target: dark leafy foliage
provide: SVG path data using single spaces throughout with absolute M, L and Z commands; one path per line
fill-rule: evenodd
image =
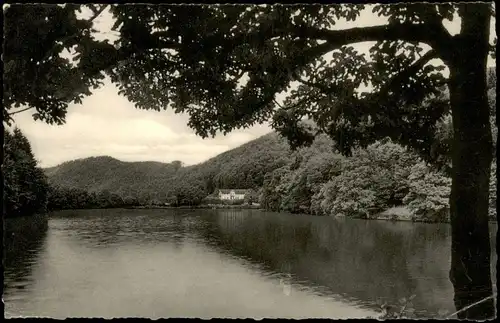
M 332 151 L 333 141 L 324 137 L 318 137 L 310 147 L 300 149 L 293 153 L 289 163 L 273 172 L 267 174 L 261 191 L 260 200 L 263 207 L 276 211 L 286 211 L 294 213 L 372 218 L 380 217 L 381 213 L 394 207 L 404 207 L 413 216 L 408 220 L 421 221 L 448 221 L 449 178 L 444 174 L 427 165 L 417 156 L 399 145 L 387 140 L 354 151 L 352 156 L 345 157 Z
M 171 105 L 175 111 L 188 113 L 191 117 L 189 125 L 204 137 L 248 126 L 272 118 L 275 129 L 287 138 L 293 147 L 310 143 L 318 132 L 326 133 L 338 142 L 338 148 L 346 154 L 359 145 L 363 147 L 387 136 L 397 142 L 415 149 L 432 162 L 438 157 L 430 152 L 433 138 L 439 135 L 436 125 L 449 111 L 448 102 L 435 91 L 443 85 L 442 66 L 425 65 L 437 54 L 432 51 L 424 54 L 423 43 L 433 46 L 446 32 L 438 22 L 458 12 L 455 5 L 380 5 L 373 7 L 373 13 L 389 18 L 390 26 L 330 31 L 339 19 L 356 20 L 365 5 L 251 6 L 173 6 L 141 5 L 108 7 L 116 21 L 113 28 L 120 35 L 113 45 L 91 37 L 93 21 L 107 7 L 96 5 L 11 5 L 5 12 L 6 28 L 5 60 L 6 74 L 4 86 L 6 111 L 15 106 L 28 106 L 37 108 L 35 116 L 49 122 L 63 122 L 68 102 L 78 102 L 101 82 L 106 73 L 120 88 L 120 93 L 128 97 L 138 108 L 161 110 Z M 371 61 L 348 44 L 362 41 L 377 41 L 370 51 Z M 283 106 L 276 109 L 274 98 L 276 94 L 290 89 L 290 82 L 301 84 L 290 92 Z M 66 49 L 73 49 L 76 55 L 74 64 L 58 55 Z M 314 130 L 299 123 L 303 116 L 316 122 L 318 127 Z M 91 9 L 93 15 L 87 20 L 76 17 L 82 9 Z M 356 90 L 362 84 L 371 84 L 374 93 L 362 93 Z M 26 91 L 26 83 L 32 88 Z
M 4 136 L 3 159 L 2 169 L 4 181 L 3 199 L 4 205 L 3 213 L 5 217 L 31 216 L 37 213 L 42 213 L 46 211 L 47 203 L 47 192 L 48 186 L 46 177 L 42 169 L 38 167 L 29 142 L 19 129 L 15 128 L 12 133 L 4 128 L 3 132 Z
M 3 59 L 4 63 L 3 112 L 4 120 L 9 121 L 11 115 L 26 108 L 35 108 L 34 118 L 51 123 L 63 124 L 69 103 L 81 103 L 82 98 L 91 94 L 90 90 L 102 85 L 101 81 L 104 77 L 98 63 L 108 56 L 103 54 L 114 47 L 103 42 L 98 42 L 91 36 L 92 26 L 92 20 L 77 19 L 77 12 L 81 10 L 80 5 L 70 4 L 63 5 L 24 4 L 20 5 L 11 5 L 4 10 L 4 46 Z M 68 49 L 74 49 L 79 53 L 84 55 L 78 64 L 74 64 L 68 59 L 59 55 Z M 85 54 L 89 52 L 93 53 L 91 57 Z M 13 111 L 12 108 L 24 108 Z

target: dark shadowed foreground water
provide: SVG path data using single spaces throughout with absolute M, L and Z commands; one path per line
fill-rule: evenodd
M 441 311 L 453 312 L 453 290 L 448 278 L 450 254 L 450 227 L 446 224 L 429 224 L 341 219 L 237 210 L 89 210 L 83 211 L 68 211 L 51 214 L 46 228 L 33 232 L 25 231 L 21 240 L 19 236 L 7 248 L 4 290 L 6 317 L 20 316 L 75 317 L 199 317 L 302 318 L 325 317 L 332 318 L 375 316 L 379 302 L 397 303 L 400 298 L 415 294 L 414 307 L 418 316 L 433 317 Z M 496 236 L 496 223 L 492 228 L 492 243 Z

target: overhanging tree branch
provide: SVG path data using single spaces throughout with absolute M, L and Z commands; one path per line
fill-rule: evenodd
M 406 80 L 417 73 L 423 67 L 431 60 L 438 57 L 438 52 L 434 49 L 430 49 L 427 53 L 420 57 L 417 61 L 410 65 L 392 78 L 383 86 L 381 90 L 377 92 L 377 95 L 382 96 L 387 94 L 392 89 L 395 84 L 400 83 Z
M 31 109 L 34 107 L 29 107 L 19 110 L 8 113 L 6 114 L 9 116 L 10 116 L 26 111 Z
M 89 8 L 93 11 L 94 15 L 86 21 L 91 26 L 93 21 L 106 9 L 108 5 L 103 5 L 98 9 L 96 9 L 92 4 Z M 63 38 L 57 41 L 64 43 L 78 36 L 77 34 L 73 34 Z M 49 58 L 54 50 L 55 46 L 52 47 L 52 48 L 48 50 L 44 56 L 41 61 L 42 62 Z
M 309 39 L 323 40 L 327 42 L 306 50 L 303 54 L 301 65 L 309 62 L 322 55 L 346 45 L 360 42 L 371 41 L 400 40 L 411 42 L 421 42 L 436 47 L 443 46 L 450 38 L 446 30 L 429 24 L 420 25 L 409 23 L 345 29 L 343 30 L 329 30 L 306 26 L 297 26 L 275 27 L 268 24 L 264 27 L 252 33 L 242 33 L 230 38 L 223 38 L 218 33 L 199 40 L 196 45 L 206 49 L 220 46 L 231 48 L 244 43 L 252 44 L 258 43 L 277 37 L 293 36 L 302 40 Z M 133 43 L 133 49 L 128 47 L 117 50 L 116 61 L 128 59 L 131 54 L 150 49 L 180 49 L 182 44 L 162 38 L 170 34 L 166 31 L 159 31 L 148 35 L 148 41 L 143 42 L 139 48 Z
M 291 29 L 291 34 L 296 37 L 314 39 L 319 39 L 324 40 L 339 47 L 349 44 L 370 41 L 393 41 L 400 40 L 410 42 L 422 42 L 434 47 L 439 46 L 451 39 L 444 28 L 438 28 L 432 24 L 423 24 L 419 25 L 410 23 L 404 23 L 402 24 L 393 24 L 369 27 L 362 27 L 340 30 L 330 30 L 307 26 L 298 26 Z
M 88 6 L 90 9 L 94 14 L 94 16 L 87 21 L 91 22 L 96 18 L 105 10 L 108 5 L 100 5 L 102 6 L 98 9 L 96 8 L 94 4 L 88 4 Z
M 87 20 L 89 23 L 94 21 L 108 6 L 109 5 L 102 5 L 99 9 L 95 9 L 95 7 L 93 6 L 90 7 L 94 14 L 91 18 Z
M 308 26 L 299 26 L 287 25 L 283 27 L 278 27 L 268 24 L 253 32 L 249 33 L 241 33 L 230 38 L 225 38 L 218 34 L 214 34 L 199 40 L 198 45 L 204 48 L 211 48 L 219 45 L 228 48 L 232 48 L 240 44 L 245 43 L 251 44 L 266 41 L 273 38 L 290 36 L 297 37 L 301 39 L 310 39 L 323 40 L 329 43 L 332 51 L 345 45 L 369 41 L 384 41 L 399 40 L 411 42 L 422 42 L 434 47 L 440 46 L 449 40 L 450 36 L 442 25 L 434 24 L 431 23 L 419 25 L 411 23 L 404 23 L 367 27 L 362 27 L 339 30 L 332 30 L 324 29 Z M 168 31 L 159 31 L 150 35 L 159 37 L 170 35 Z M 172 46 L 179 46 L 179 44 L 167 41 L 162 48 L 172 48 Z
M 378 111 L 379 104 L 380 100 L 384 100 L 390 91 L 394 89 L 397 84 L 405 82 L 414 75 L 421 69 L 431 60 L 437 57 L 437 50 L 432 49 L 419 58 L 412 64 L 408 65 L 408 66 L 385 83 L 381 89 L 367 97 L 368 98 L 359 99 L 359 105 L 366 106 L 369 110 Z M 298 77 L 298 81 L 308 86 L 317 88 L 326 94 L 331 93 L 333 89 L 328 88 L 326 85 L 315 82 L 306 81 Z M 341 115 L 343 106 L 341 105 L 337 106 L 332 106 L 328 119 L 329 120 L 328 124 L 335 123 L 339 116 Z M 318 126 L 321 131 L 326 133 L 327 131 L 324 124 L 319 123 Z M 374 107 L 370 104 L 366 105 L 369 102 L 377 102 Z M 368 109 L 366 112 L 369 113 Z
M 318 83 L 305 80 L 303 78 L 299 77 L 296 80 L 303 84 L 308 86 L 317 88 L 323 92 L 326 93 L 330 92 L 330 89 L 326 86 L 323 84 Z

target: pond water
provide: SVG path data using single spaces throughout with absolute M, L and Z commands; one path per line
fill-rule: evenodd
M 27 230 L 6 242 L 7 250 L 4 278 L 5 317 L 31 316 L 60 318 L 71 317 L 137 317 L 160 318 L 174 317 L 273 318 L 346 318 L 376 316 L 381 303 L 397 304 L 400 299 L 414 294 L 413 307 L 418 317 L 435 317 L 441 312 L 453 313 L 453 289 L 448 277 L 450 262 L 450 228 L 448 224 L 431 224 L 360 220 L 273 213 L 256 210 L 130 210 L 99 210 L 65 211 L 50 214 L 47 225 L 38 230 Z M 496 224 L 491 226 L 492 247 L 496 238 Z M 493 252 L 493 271 L 497 252 Z

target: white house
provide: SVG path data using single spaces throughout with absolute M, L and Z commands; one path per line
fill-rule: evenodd
M 244 199 L 246 194 L 247 194 L 247 190 L 245 189 L 220 189 L 218 195 L 219 199 L 224 200 L 242 200 Z

